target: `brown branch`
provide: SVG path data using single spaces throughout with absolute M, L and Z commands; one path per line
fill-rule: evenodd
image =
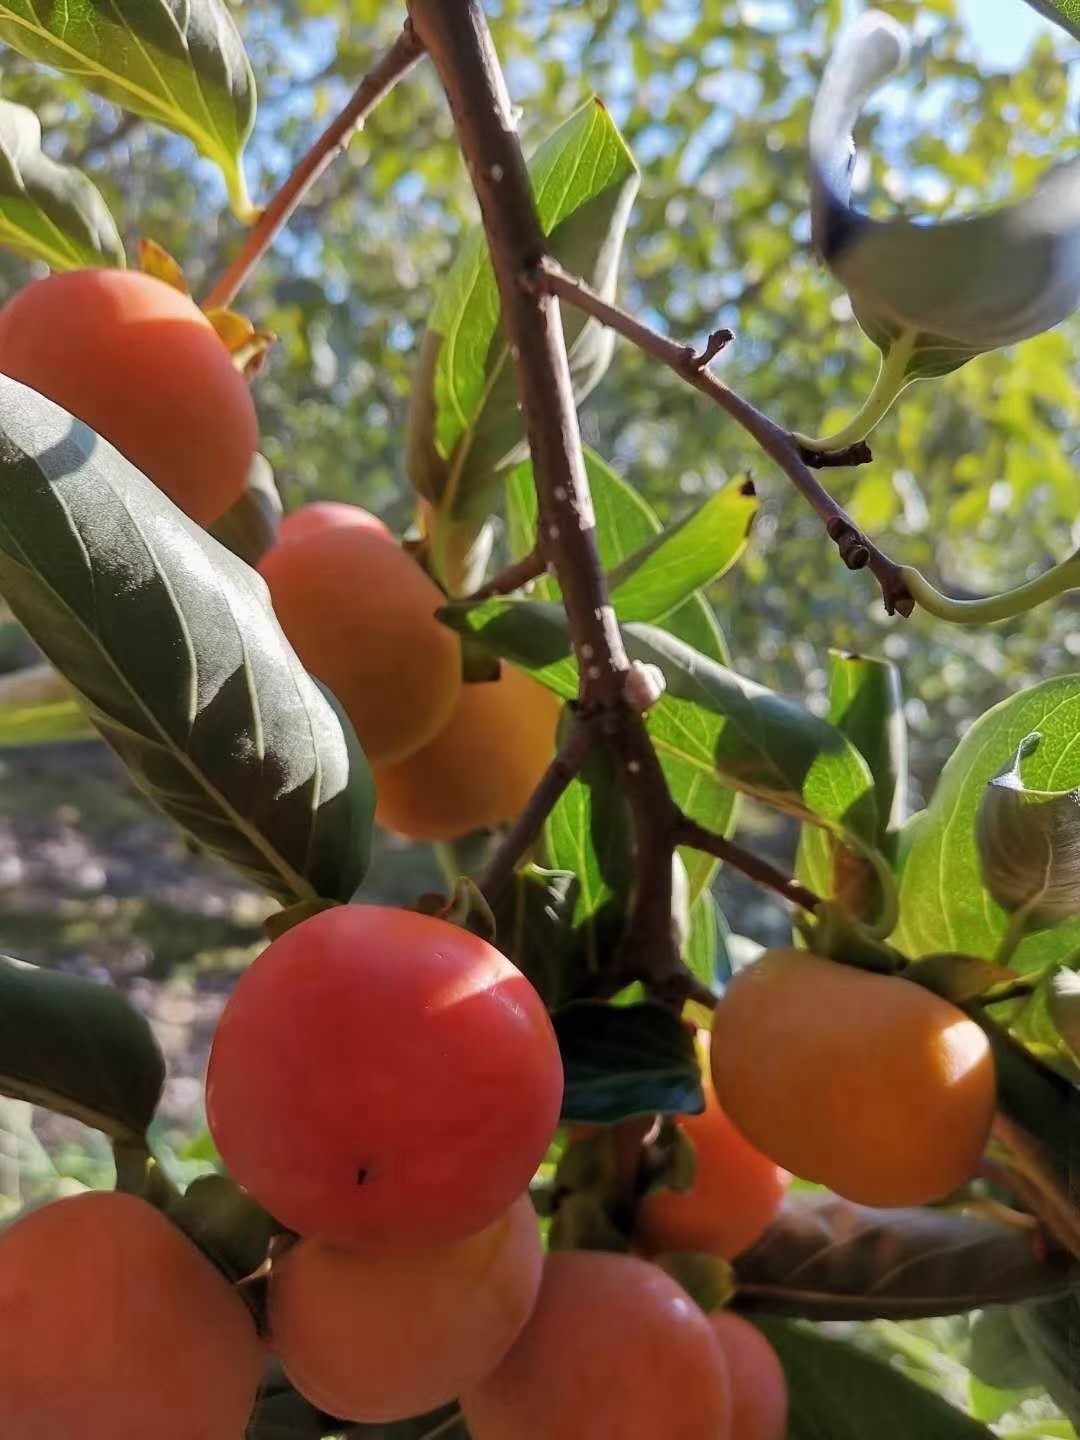
M 548 565 L 537 547 L 520 559 L 515 561 L 463 599 L 470 602 L 511 594 L 545 573 Z
M 519 279 L 538 265 L 546 246 L 508 96 L 484 13 L 478 0 L 408 0 L 412 24 L 442 80 L 478 201 L 500 296 L 502 320 L 514 363 L 538 498 L 540 554 L 552 565 L 559 582 L 581 679 L 581 700 L 588 709 L 618 708 L 628 661 L 597 550 L 595 527 L 558 301 L 539 289 L 525 290 Z
M 526 805 L 477 880 L 478 887 L 488 902 L 492 903 L 521 860 L 539 836 L 543 823 L 573 779 L 580 773 L 597 739 L 597 731 L 591 718 L 579 715 Z
M 241 250 L 209 292 L 202 303 L 205 309 L 223 308 L 231 304 L 261 258 L 322 174 L 345 149 L 376 105 L 413 67 L 423 52 L 411 24 L 407 23 L 397 40 L 378 60 L 362 81 L 345 107 L 313 144 L 272 198 L 251 230 Z
M 822 903 L 821 898 L 804 886 L 737 844 L 707 829 L 684 815 L 680 815 L 675 831 L 675 843 L 713 855 L 756 882 L 772 890 L 790 902 L 810 912 Z
M 544 255 L 532 267 L 521 272 L 522 285 L 526 290 L 554 295 L 621 334 L 646 353 L 670 367 L 688 383 L 717 404 L 750 434 L 816 511 L 850 569 L 869 567 L 879 584 L 887 612 L 909 616 L 915 605 L 899 567 L 856 527 L 848 514 L 818 481 L 799 452 L 793 437 L 700 364 L 699 354 L 692 347 L 680 345 L 604 299 Z

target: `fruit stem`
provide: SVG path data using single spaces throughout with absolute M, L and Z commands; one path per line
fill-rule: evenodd
M 202 309 L 211 310 L 229 307 L 261 258 L 326 169 L 341 155 L 373 109 L 420 59 L 423 50 L 408 22 L 397 40 L 378 60 L 362 81 L 345 107 L 303 156 L 262 212 L 240 251 L 203 300 Z
M 827 437 L 809 437 L 794 431 L 793 439 L 804 449 L 812 453 L 825 455 L 844 450 L 864 440 L 886 414 L 899 396 L 917 377 L 907 375 L 907 369 L 914 346 L 916 332 L 906 328 L 892 341 L 887 352 L 882 353 L 878 373 L 870 393 L 858 411 L 842 429 Z
M 914 567 L 901 567 L 901 573 L 908 589 L 918 605 L 938 618 L 958 624 L 989 624 L 1015 617 L 1050 599 L 1080 587 L 1080 552 L 1076 552 L 1030 581 L 994 596 L 963 600 L 945 596 Z

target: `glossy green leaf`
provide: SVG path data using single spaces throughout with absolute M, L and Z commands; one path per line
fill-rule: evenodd
M 33 665 L 0 677 L 0 749 L 79 740 L 95 736 L 96 732 L 67 684 L 51 665 Z
M 529 865 L 516 870 L 496 898 L 493 907 L 496 926 L 496 945 L 526 976 L 541 995 L 550 1010 L 571 998 L 575 975 L 576 946 L 571 918 L 576 908 L 578 881 L 575 874 Z
M 563 1121 L 577 1123 L 611 1124 L 636 1115 L 698 1113 L 704 1108 L 699 1064 L 690 1032 L 670 1009 L 651 1002 L 622 1008 L 590 1000 L 567 1005 L 552 1016 L 565 1070 Z
M 698 805 L 711 777 L 802 819 L 810 820 L 872 846 L 878 828 L 873 780 L 865 760 L 840 731 L 826 721 L 696 651 L 661 628 L 631 624 L 624 629 L 628 653 L 637 660 L 659 666 L 667 679 L 667 691 L 649 714 L 649 732 L 676 795 L 691 814 L 709 823 L 710 804 Z M 547 602 L 500 599 L 450 605 L 439 613 L 455 630 L 478 637 L 497 654 L 526 669 L 559 694 L 574 693 L 567 675 L 569 642 L 562 608 Z M 690 807 L 681 797 L 691 795 Z
M 790 1392 L 789 1440 L 895 1440 L 991 1440 L 991 1432 L 889 1365 L 840 1340 L 826 1338 L 811 1328 L 771 1319 L 755 1321 L 778 1352 Z
M 1027 3 L 1040 13 L 1058 24 L 1075 39 L 1080 40 L 1080 0 L 1027 0 Z
M 623 621 L 656 622 L 667 616 L 686 599 L 720 577 L 735 563 L 745 548 L 758 503 L 752 482 L 732 482 L 676 527 L 655 537 L 619 564 L 610 575 L 612 603 Z
M 1023 691 L 989 710 L 968 731 L 942 771 L 927 809 L 909 822 L 900 883 L 901 921 L 893 941 L 911 956 L 947 950 L 992 959 L 1009 920 L 983 884 L 975 835 L 976 818 L 986 785 L 1017 750 L 1022 740 L 1036 730 L 1042 737 L 1038 748 L 1025 762 L 1025 781 L 1031 788 L 1055 791 L 1080 786 L 1080 754 L 1074 742 L 1080 726 L 1080 676 L 1064 676 Z M 1026 937 L 1008 962 L 1015 968 L 1026 972 L 1064 957 L 1080 947 L 1080 923 L 1073 921 Z
M 264 456 L 257 453 L 253 459 L 246 486 L 238 499 L 210 528 L 210 533 L 235 554 L 251 565 L 255 565 L 276 541 L 278 526 L 283 514 L 283 504 L 270 466 Z
M 945 374 L 981 353 L 1037 335 L 1069 317 L 1080 303 L 1080 159 L 1071 159 L 1045 172 L 1030 194 L 1016 202 L 973 217 L 929 223 L 904 216 L 886 220 L 873 219 L 850 205 L 854 160 L 852 131 L 866 102 L 907 59 L 906 33 L 885 13 L 867 10 L 832 55 L 815 102 L 810 133 L 813 235 L 817 249 L 847 291 L 860 326 L 884 354 L 878 380 L 862 411 L 842 432 L 808 443 L 825 450 L 839 448 L 868 434 L 903 388 L 914 378 Z
M 43 152 L 41 125 L 35 113 L 22 106 L 0 99 L 0 243 L 30 259 L 43 261 L 54 271 L 102 265 L 125 266 L 124 246 L 106 202 L 90 179 L 75 167 L 57 163 Z
M 634 878 L 631 822 L 619 771 L 611 750 L 595 748 L 578 777 L 567 787 L 551 812 L 544 828 L 548 863 L 555 870 L 572 872 L 578 880 L 571 923 L 583 933 L 590 964 L 595 966 L 600 935 L 609 925 L 616 928 L 628 902 Z
M 1080 974 L 1071 970 L 1062 970 L 1051 978 L 1049 992 L 1049 1008 L 1055 1027 L 1076 1061 L 1080 1064 Z
M 829 667 L 829 705 L 826 718 L 852 742 L 869 766 L 874 782 L 879 829 L 877 842 L 886 854 L 891 847 L 891 831 L 905 819 L 908 781 L 907 735 L 899 673 L 893 663 L 842 652 L 831 652 Z M 817 827 L 803 828 L 796 863 L 796 876 L 820 896 L 837 899 L 862 918 L 873 918 L 878 902 L 877 884 L 871 864 Z
M 983 882 L 995 901 L 1008 912 L 1023 912 L 1024 923 L 1031 930 L 1047 928 L 1080 915 L 1080 787 L 1047 790 L 1030 788 L 1023 773 L 1025 759 L 1036 752 L 1042 738 L 1037 732 L 1022 738 L 1013 756 L 986 785 L 976 817 L 976 840 Z
M 53 5 L 46 0 L 0 0 L 0 40 L 31 59 L 78 78 L 90 89 L 121 106 L 184 135 L 223 170 L 234 211 L 247 218 L 252 213 L 242 169 L 243 148 L 255 122 L 255 81 L 239 35 L 225 0 L 87 0 L 75 10 Z
M 152 1121 L 165 1079 L 164 1060 L 149 1025 L 118 990 L 75 975 L 34 967 L 0 956 L 0 1093 L 74 1117 L 120 1141 L 140 1138 Z
M 0 590 L 18 619 L 80 695 L 96 727 L 119 754 L 146 795 L 208 848 L 285 902 L 317 898 L 350 899 L 366 868 L 374 797 L 370 773 L 350 727 L 329 696 L 306 675 L 275 621 L 263 580 L 183 515 L 167 497 L 94 432 L 27 387 L 0 376 Z
M 481 520 L 491 507 L 491 492 L 504 471 L 521 458 L 522 431 L 513 369 L 500 327 L 500 304 L 494 274 L 482 234 L 475 230 L 461 247 L 433 307 L 429 328 L 422 344 L 410 423 L 408 466 L 411 483 L 450 520 Z M 538 150 L 528 166 L 540 220 L 554 256 L 610 299 L 614 294 L 619 256 L 640 174 L 608 111 L 595 99 L 576 112 Z M 575 393 L 580 400 L 596 385 L 608 366 L 614 343 L 614 334 L 579 313 L 569 312 L 564 321 Z
M 213 1261 L 233 1283 L 243 1280 L 261 1267 L 266 1259 L 271 1238 L 284 1229 L 227 1175 L 216 1174 L 199 1177 L 190 1184 L 182 1197 L 170 1207 L 170 1217 Z
M 1048 1263 L 1030 1231 L 957 1210 L 929 1208 L 879 1209 L 856 1205 L 827 1193 L 793 1193 L 786 1198 L 776 1219 L 758 1242 L 735 1261 L 740 1304 L 756 1311 L 817 1320 L 889 1318 L 896 1320 L 963 1313 L 984 1305 L 999 1305 L 1066 1293 L 1071 1280 L 1067 1263 Z
M 1037 1370 L 1050 1394 L 1076 1427 L 1080 1425 L 1080 1368 L 1077 1364 L 1077 1337 L 1080 1332 L 1080 1295 L 1074 1294 L 1053 1300 L 1014 1308 L 1011 1313 L 1015 1327 L 1022 1338 Z

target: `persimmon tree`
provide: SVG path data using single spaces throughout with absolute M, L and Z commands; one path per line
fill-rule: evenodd
M 806 133 L 813 246 L 882 359 L 864 403 L 835 427 L 808 413 L 793 431 L 723 380 L 714 361 L 738 339 L 726 328 L 687 342 L 619 304 L 618 275 L 641 173 L 601 97 L 585 101 L 526 161 L 504 75 L 480 0 L 410 0 L 400 34 L 265 206 L 253 206 L 243 172 L 257 86 L 238 31 L 221 0 L 128 0 L 68 18 L 29 3 L 0 6 L 0 42 L 188 141 L 220 168 L 239 233 L 230 259 L 196 304 L 184 265 L 148 236 L 131 271 L 107 203 L 87 175 L 46 155 L 34 113 L 0 101 L 0 242 L 50 269 L 0 311 L 0 594 L 49 662 L 17 696 L 36 740 L 95 727 L 166 816 L 280 903 L 261 954 L 227 1003 L 208 1070 L 208 1118 L 224 1164 L 181 1193 L 147 1138 L 165 1076 L 153 1034 L 115 991 L 9 959 L 0 970 L 0 1089 L 96 1125 L 112 1138 L 127 1224 L 107 1237 L 149 1286 L 191 1275 L 159 1336 L 140 1324 L 134 1277 L 104 1297 L 126 1320 L 73 1370 L 63 1347 L 33 1348 L 61 1282 L 44 1275 L 52 1227 L 68 1231 L 95 1202 L 69 1201 L 17 1221 L 0 1244 L 0 1418 L 49 1436 L 96 1437 L 93 1395 L 129 1389 L 132 1433 L 146 1423 L 137 1386 L 173 1334 L 207 1375 L 207 1433 L 228 1435 L 251 1394 L 250 1437 L 649 1436 L 782 1435 L 975 1437 L 1041 1387 L 1075 1423 L 1080 1045 L 1079 677 L 1061 674 L 991 708 L 959 742 L 924 810 L 909 816 L 901 674 L 887 659 L 835 652 L 825 717 L 736 671 L 706 590 L 735 584 L 762 482 L 736 479 L 672 527 L 582 438 L 577 411 L 623 342 L 682 383 L 759 447 L 765 484 L 785 486 L 820 526 L 821 561 L 875 587 L 891 624 L 1010 625 L 1079 585 L 1076 554 L 1001 594 L 952 596 L 857 523 L 825 481 L 841 466 L 872 474 L 874 432 L 902 414 L 907 392 L 1056 326 L 1080 305 L 1080 160 L 1064 160 L 994 211 L 929 224 L 852 203 L 853 137 L 864 104 L 905 61 L 905 32 L 872 10 L 835 44 Z M 266 252 L 374 108 L 421 65 L 438 76 L 480 212 L 432 300 L 400 449 L 414 503 L 404 538 L 358 508 L 317 504 L 287 517 L 254 436 L 248 390 L 273 363 L 273 338 L 242 297 Z M 812 1322 L 930 1319 L 974 1313 L 970 1415 Z M 417 896 L 415 912 L 370 905 L 364 887 L 374 821 L 446 845 L 481 832 L 447 894 Z M 711 885 L 719 863 L 743 874 L 790 910 L 794 947 L 770 952 L 736 977 Z M 742 795 L 797 821 L 802 837 L 792 874 L 732 838 Z M 394 1351 L 414 1309 L 429 1366 Z M 1037 5 L 1080 39 L 1072 0 Z M 92 1265 L 70 1324 L 93 1326 Z M 341 1348 L 343 1333 L 368 1336 L 363 1367 Z M 276 1355 L 253 1379 L 256 1330 Z M 542 1271 L 527 1188 L 549 1252 Z M 14 1335 L 29 1304 L 40 1329 Z

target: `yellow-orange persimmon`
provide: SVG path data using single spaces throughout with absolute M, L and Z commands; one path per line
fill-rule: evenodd
M 492 1225 L 476 1235 L 441 1246 L 396 1253 L 343 1248 L 321 1239 L 302 1239 L 273 1267 L 269 1295 L 272 1343 L 293 1386 L 319 1409 L 344 1419 L 373 1423 L 395 1421 L 437 1408 L 495 1370 L 532 1312 L 540 1284 L 543 1256 L 534 1207 L 526 1194 Z
M 249 1311 L 210 1261 L 174 1226 L 145 1201 L 123 1193 L 86 1193 L 52 1202 L 18 1220 L 0 1236 L 0 1433 L 8 1440 L 216 1440 L 238 1440 L 244 1433 L 263 1373 L 263 1352 Z
M 285 515 L 279 523 L 277 539 L 278 543 L 286 543 L 303 539 L 322 530 L 353 526 L 368 530 L 388 540 L 393 540 L 391 533 L 383 521 L 373 514 L 359 506 L 339 501 L 314 501 L 303 505 Z
M 654 1254 L 666 1251 L 700 1251 L 732 1259 L 755 1243 L 774 1217 L 791 1177 L 743 1136 L 719 1106 L 709 1077 L 703 1079 L 706 1108 L 701 1114 L 678 1116 L 677 1123 L 696 1151 L 696 1171 L 692 1187 L 683 1193 L 668 1188 L 652 1191 L 643 1197 L 637 1212 L 637 1234 L 644 1248 Z M 698 1045 L 708 1067 L 707 1035 Z
M 794 1174 L 822 1183 L 846 1198 L 873 1206 L 915 1205 L 941 1199 L 970 1179 L 980 1161 L 995 1109 L 995 1074 L 989 1044 L 982 1030 L 954 1006 L 922 987 L 901 978 L 867 972 L 795 949 L 774 949 L 738 974 L 715 1010 L 711 1051 L 712 1073 L 719 1103 L 750 1141 Z
M 460 1396 L 472 1440 L 629 1440 L 736 1440 L 730 1425 L 730 1385 L 723 1353 L 707 1319 L 680 1286 L 658 1268 L 636 1257 L 596 1252 L 555 1252 L 547 1257 L 538 1303 L 521 1335 L 495 1373 Z
M 460 693 L 460 646 L 457 637 L 434 617 L 445 597 L 409 554 L 371 527 L 350 525 L 317 527 L 300 542 L 276 545 L 262 557 L 258 567 L 268 584 L 277 618 L 304 665 L 332 690 L 344 708 L 372 765 L 385 765 L 413 753 L 434 738 L 451 717 Z
M 248 387 L 208 320 L 191 299 L 160 279 L 133 271 L 90 269 L 54 274 L 25 286 L 0 310 L 0 371 L 45 395 L 102 435 L 197 522 L 206 525 L 218 518 L 241 495 L 258 442 L 257 420 Z
M 531 795 L 553 755 L 561 703 L 552 692 L 505 663 L 497 680 L 464 684 L 451 721 L 430 743 L 403 761 L 376 770 L 377 820 L 385 827 L 418 841 L 450 841 L 477 829 L 499 825 L 515 818 Z
M 459 1239 L 492 1224 L 526 1189 L 555 1132 L 562 1099 L 562 1065 L 551 1022 L 537 992 L 511 962 L 484 940 L 439 918 L 384 906 L 339 906 L 305 920 L 276 939 L 242 976 L 228 1001 L 214 1037 L 206 1086 L 210 1130 L 231 1173 L 279 1221 L 300 1233 L 388 1248 L 407 1248 Z
M 779 1358 L 766 1337 L 744 1318 L 726 1309 L 720 1309 L 709 1315 L 709 1321 L 725 1355 L 731 1383 L 733 1440 L 784 1440 L 788 1427 L 788 1386 Z

